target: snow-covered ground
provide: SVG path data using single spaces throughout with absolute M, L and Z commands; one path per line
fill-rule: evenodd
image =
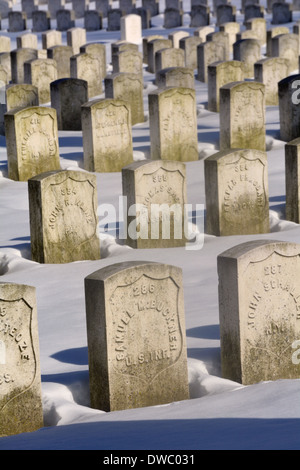
M 285 191 L 284 142 L 279 139 L 279 107 L 266 107 L 266 133 L 269 173 L 270 217 L 270 233 L 257 236 L 214 237 L 205 234 L 202 249 L 188 250 L 184 248 L 143 250 L 132 250 L 116 240 L 113 228 L 102 212 L 103 204 L 112 204 L 118 209 L 119 197 L 122 193 L 120 173 L 97 174 L 101 246 L 101 260 L 77 262 L 64 265 L 44 265 L 31 261 L 27 183 L 9 180 L 7 176 L 7 162 L 5 138 L 0 138 L 0 281 L 26 284 L 36 286 L 37 295 L 43 406 L 45 427 L 37 431 L 0 439 L 0 450 L 19 449 L 60 449 L 149 450 L 260 449 L 300 449 L 300 379 L 258 383 L 250 386 L 244 386 L 222 378 L 220 367 L 220 349 L 216 258 L 223 251 L 242 242 L 255 239 L 274 239 L 299 243 L 300 237 L 300 226 L 285 220 Z M 109 264 L 129 260 L 151 260 L 180 266 L 183 270 L 190 399 L 161 406 L 106 413 L 89 407 L 89 379 L 84 294 L 84 277 Z M 196 81 L 199 154 L 199 161 L 187 163 L 188 202 L 195 209 L 197 204 L 205 204 L 203 162 L 206 157 L 218 151 L 219 131 L 219 114 L 206 111 L 207 85 Z M 148 158 L 150 149 L 147 93 L 155 89 L 152 75 L 144 71 L 144 94 L 146 122 L 133 126 L 134 160 Z M 59 132 L 61 167 L 65 169 L 81 169 L 83 165 L 82 133 Z M 120 32 L 108 32 L 104 30 L 87 34 L 88 41 L 103 41 L 107 44 L 108 68 L 110 72 L 110 43 L 120 39 Z M 152 18 L 153 27 L 142 34 L 147 35 L 159 32 L 167 37 L 169 31 L 163 29 L 163 15 Z M 185 13 L 183 29 L 193 34 L 189 26 L 189 15 Z M 11 34 L 13 50 L 18 33 Z M 184 11 L 189 12 L 189 3 L 184 2 Z M 294 20 L 300 19 L 300 11 L 294 14 Z M 238 9 L 238 21 L 242 22 L 243 18 Z M 2 19 L 2 30 L 8 24 Z M 266 14 L 269 28 L 271 16 Z M 165 5 L 161 1 L 161 12 Z

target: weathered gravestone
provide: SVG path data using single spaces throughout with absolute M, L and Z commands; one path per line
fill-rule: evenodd
M 93 56 L 94 57 L 98 58 L 100 65 L 101 74 L 102 80 L 106 75 L 106 48 L 105 44 L 98 42 L 90 42 L 90 43 L 82 45 L 80 48 L 80 53 L 87 53 Z
M 46 31 L 51 29 L 51 16 L 49 12 L 47 11 L 34 11 L 32 14 L 32 31 L 37 32 L 41 32 Z
M 266 31 L 267 43 L 266 53 L 267 57 L 272 57 L 272 38 L 279 35 L 284 34 L 289 34 L 289 29 L 288 27 L 280 26 L 279 27 L 275 27 L 271 29 Z
M 178 27 L 183 26 L 183 10 L 175 8 L 166 8 L 164 11 L 164 28 L 167 29 L 177 28 Z
M 82 129 L 84 160 L 84 166 L 85 170 L 93 172 L 112 172 L 121 171 L 123 167 L 133 162 L 132 132 L 131 113 L 130 105 L 127 102 L 115 99 L 105 99 L 103 100 L 96 100 L 85 103 L 82 107 Z
M 57 29 L 59 31 L 66 31 L 70 29 L 75 27 L 75 12 L 72 10 L 59 9 L 56 13 Z
M 25 12 L 15 11 L 10 11 L 8 14 L 8 21 L 9 25 L 8 30 L 10 33 L 23 31 L 27 29 L 27 16 Z
M 24 66 L 25 62 L 27 62 L 38 58 L 38 51 L 35 49 L 27 48 L 19 49 L 20 48 L 11 51 L 11 66 L 12 82 L 21 84 L 25 82 Z
M 11 57 L 11 53 L 9 52 L 4 52 L 0 53 L 0 65 L 3 69 L 5 71 L 8 82 L 9 83 L 12 79 L 12 72 Z
M 141 52 L 137 51 L 128 50 L 124 50 L 119 52 L 112 55 L 112 61 L 113 73 L 134 73 L 143 74 L 143 57 Z
M 240 31 L 240 23 L 234 22 L 229 22 L 225 23 L 219 25 L 219 31 L 228 33 L 229 48 L 229 52 L 233 54 L 233 44 L 237 41 L 236 37 L 237 35 Z
M 24 33 L 23 35 L 17 36 L 16 41 L 17 48 L 20 49 L 25 48 L 38 49 L 38 38 L 36 34 L 28 33 Z
M 155 160 L 159 159 L 166 160 L 189 161 L 198 160 L 197 118 L 196 117 L 196 98 L 194 89 L 169 87 L 169 88 L 156 90 L 148 94 L 149 106 L 150 134 L 151 154 L 151 158 Z
M 299 191 L 300 187 L 299 180 L 299 162 L 300 142 L 300 138 L 296 138 L 285 145 L 285 174 L 286 196 L 286 219 L 294 222 L 299 224 L 300 220 L 300 196 Z
M 272 58 L 266 58 L 259 61 L 254 64 L 254 80 L 265 84 L 265 102 L 266 106 L 277 106 L 279 101 L 278 96 L 278 82 L 285 78 L 289 75 L 289 64 L 288 60 L 280 57 L 276 57 Z
M 17 108 L 7 112 L 4 117 L 5 121 L 5 129 L 9 178 L 18 181 L 26 181 L 30 178 L 40 173 L 47 171 L 60 169 L 57 123 L 56 110 L 46 107 L 27 107 L 25 108 Z
M 266 24 L 266 20 L 263 18 L 251 18 L 245 22 L 247 32 L 248 31 L 254 32 L 257 38 L 262 46 L 266 44 L 267 39 Z
M 280 124 L 280 137 L 282 141 L 288 142 L 300 136 L 300 97 L 299 93 L 300 85 L 300 73 L 295 75 L 291 75 L 285 78 L 278 83 L 279 112 Z
M 126 13 L 120 9 L 116 8 L 114 8 L 107 11 L 107 31 L 119 31 L 121 26 L 120 27 L 121 19 Z
M 42 35 L 42 48 L 46 50 L 52 47 L 62 45 L 62 35 L 61 31 L 53 30 L 48 30 L 50 31 L 43 32 Z
M 142 41 L 143 57 L 143 63 L 148 64 L 148 43 L 153 40 L 158 39 L 164 39 L 164 36 L 160 35 L 151 35 L 149 36 L 143 37 Z M 169 45 L 166 47 L 172 47 L 173 40 L 169 37 L 168 38 L 170 41 Z
M 216 42 L 219 44 L 224 46 L 225 52 L 225 56 L 226 60 L 229 60 L 230 53 L 229 42 L 229 37 L 228 33 L 222 31 L 218 31 L 218 32 L 209 33 L 206 37 L 207 42 L 211 41 Z
M 298 72 L 298 67 L 299 45 L 299 39 L 298 35 L 290 33 L 291 34 L 283 34 L 276 36 L 272 38 L 272 57 L 280 57 L 288 59 L 290 64 L 289 73 L 290 74 L 296 71 Z
M 169 67 L 156 72 L 156 80 L 155 82 L 158 88 L 173 87 L 194 88 L 195 86 L 194 70 L 190 68 L 184 67 Z
M 155 54 L 160 50 L 168 47 L 172 47 L 172 41 L 168 39 L 152 39 L 154 40 L 149 40 L 147 43 L 147 60 L 148 66 L 147 70 L 151 73 L 155 73 Z
M 58 130 L 78 131 L 82 130 L 81 115 L 81 106 L 88 101 L 88 85 L 86 81 L 73 78 L 64 78 L 53 81 L 50 85 L 51 107 L 55 109 L 57 113 L 57 122 Z
M 299 361 L 294 361 L 295 341 L 299 341 L 300 329 L 300 296 L 298 280 L 300 275 L 300 245 L 281 241 L 267 240 L 257 240 L 238 245 L 218 255 L 219 299 L 221 352 L 222 373 L 223 377 L 246 385 L 266 381 L 285 379 L 299 379 L 300 371 Z
M 206 232 L 218 236 L 256 234 L 269 232 L 269 209 L 268 186 L 268 169 L 266 152 L 248 149 L 233 149 L 219 152 L 205 159 L 205 183 L 206 205 Z
M 275 2 L 272 6 L 272 24 L 283 24 L 288 23 L 293 21 L 292 13 L 293 11 L 293 7 L 291 4 L 287 3 L 279 3 Z
M 216 10 L 217 25 L 219 26 L 228 22 L 235 22 L 236 20 L 236 6 L 235 6 L 228 4 L 224 4 L 222 5 L 218 5 L 217 9 Z
M 254 63 L 261 59 L 261 47 L 260 43 L 258 39 L 253 39 L 250 38 L 246 39 L 242 39 L 233 44 L 233 56 L 234 60 L 238 60 L 244 62 L 244 68 L 245 78 L 254 78 Z
M 55 60 L 51 59 L 36 59 L 26 62 L 24 65 L 24 81 L 37 87 L 39 96 L 39 103 L 44 104 L 50 102 L 50 82 L 57 80 L 57 64 Z
M 102 29 L 103 21 L 103 13 L 96 10 L 86 10 L 84 14 L 84 27 L 86 31 L 97 31 L 101 29 Z
M 71 64 L 70 62 L 73 55 L 73 50 L 71 46 L 63 45 L 56 45 L 51 47 L 47 51 L 47 57 L 55 61 L 57 69 L 57 79 L 66 78 L 70 78 L 71 74 Z
M 41 263 L 51 263 L 58 264 L 84 260 L 95 260 L 100 258 L 100 243 L 98 235 L 97 198 L 97 184 L 95 175 L 80 171 L 62 170 L 40 174 L 28 180 L 29 205 L 32 260 Z
M 231 61 L 227 61 L 215 62 L 209 65 L 207 69 L 208 73 L 208 110 L 214 112 L 219 112 L 219 89 L 227 83 L 239 81 L 243 81 L 244 77 L 244 64 L 240 61 L 233 60 Z
M 223 44 L 219 44 L 218 42 L 212 41 L 207 41 L 207 42 L 199 44 L 197 48 L 197 80 L 202 82 L 207 83 L 207 67 L 212 63 L 219 61 L 227 61 L 227 52 Z
M 71 57 L 70 62 L 70 72 L 71 78 L 74 78 L 84 80 L 88 83 L 88 95 L 89 99 L 101 94 L 103 90 L 102 81 L 102 74 L 101 76 L 102 67 L 99 58 L 95 56 L 85 52 L 86 53 L 80 53 Z
M 266 146 L 265 139 L 265 85 L 261 83 L 249 81 L 243 82 L 234 82 L 227 84 L 220 88 L 220 150 L 225 150 L 231 148 L 238 148 L 255 149 L 265 151 Z
M 180 31 L 173 31 L 168 34 L 168 40 L 169 38 L 172 42 L 172 47 L 176 47 L 176 48 L 180 47 L 179 43 L 181 39 L 186 38 L 184 37 L 189 37 L 189 33 L 182 30 L 178 30 Z
M 164 248 L 184 246 L 186 242 L 185 233 L 185 206 L 187 202 L 186 187 L 186 171 L 185 164 L 181 162 L 156 160 L 136 162 L 122 169 L 122 179 L 123 195 L 127 200 L 128 230 L 126 243 L 133 248 Z
M 11 38 L 7 36 L 1 35 L 0 36 L 0 53 L 5 52 L 10 52 L 11 50 Z
M 179 42 L 179 46 L 184 52 L 184 58 L 185 62 L 184 65 L 189 68 L 196 69 L 197 69 L 197 48 L 200 43 L 201 45 L 202 39 L 199 37 L 195 36 L 191 36 L 191 37 L 182 38 Z
M 191 20 L 190 27 L 193 28 L 209 25 L 210 23 L 210 7 L 207 7 L 209 6 L 202 4 L 198 4 L 200 5 L 195 5 L 191 6 Z
M 52 0 L 47 2 L 48 4 L 48 10 L 52 19 L 56 19 L 56 15 L 59 10 L 63 10 L 65 6 L 66 0 Z
M 36 0 L 21 0 L 22 11 L 26 13 L 27 17 L 28 18 L 32 18 L 32 12 L 38 10 L 38 1 Z
M 83 18 L 84 16 L 84 12 L 88 9 L 90 1 L 91 0 L 73 0 L 72 2 L 72 6 L 75 14 L 75 18 L 78 19 Z
M 165 48 L 167 49 L 162 49 L 155 54 L 155 67 L 156 73 L 163 69 L 170 67 L 185 67 L 185 55 L 183 50 L 179 48 Z
M 6 112 L 16 108 L 34 106 L 39 106 L 38 91 L 35 86 L 24 84 L 10 84 L 5 87 L 5 97 L 4 102 L 0 104 L 0 131 L 1 135 L 5 135 L 4 116 Z M 1 66 L 0 68 L 0 78 L 1 76 Z
M 181 269 L 173 266 L 147 262 L 128 262 L 111 265 L 93 273 L 85 278 L 85 290 L 91 401 L 91 407 L 106 411 L 111 411 L 164 404 L 189 398 L 188 383 L 184 305 Z
M 80 47 L 86 44 L 86 31 L 84 28 L 78 27 L 74 27 L 67 30 L 67 45 L 72 47 L 74 55 L 79 54 L 80 50 Z
M 131 110 L 132 125 L 144 122 L 145 118 L 144 117 L 143 88 L 143 80 L 140 74 L 120 73 L 109 75 L 104 79 L 105 86 L 105 97 L 107 98 L 118 99 L 126 101 L 130 104 Z
M 16 434 L 36 431 L 43 426 L 43 417 L 41 383 L 36 297 L 36 291 L 34 287 L 19 284 L 7 283 L 0 283 L 0 437 Z

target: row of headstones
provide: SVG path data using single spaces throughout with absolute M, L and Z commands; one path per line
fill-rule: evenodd
M 106 14 L 108 31 L 117 31 L 121 29 L 121 22 L 123 17 L 129 14 L 135 14 L 140 16 L 143 29 L 151 28 L 151 10 L 141 7 L 139 8 L 133 8 L 128 11 L 119 9 L 109 9 Z M 273 24 L 285 24 L 293 21 L 291 5 L 283 3 L 274 3 L 272 7 L 273 16 L 272 21 Z M 198 5 L 191 8 L 191 20 L 190 27 L 198 27 L 210 24 L 210 8 L 205 5 Z M 43 11 L 34 11 L 32 14 L 32 32 L 42 32 L 47 30 L 51 30 L 51 17 L 50 13 Z M 71 28 L 75 27 L 75 23 L 76 17 L 75 12 L 68 10 L 58 10 L 56 14 L 56 29 L 59 31 L 66 31 Z M 103 13 L 96 10 L 87 10 L 84 14 L 84 26 L 87 31 L 95 31 L 103 28 Z M 183 26 L 184 11 L 173 8 L 169 8 L 164 11 L 164 28 L 168 29 Z M 9 25 L 8 32 L 20 32 L 28 29 L 26 13 L 20 12 L 10 12 L 8 18 Z M 236 22 L 236 7 L 228 4 L 217 6 L 216 12 L 217 26 L 227 22 Z M 255 5 L 247 5 L 245 8 L 245 21 L 252 18 L 259 17 L 264 18 L 263 6 Z
M 147 262 L 129 262 L 114 264 L 93 272 L 84 279 L 90 388 L 90 407 L 108 412 L 117 410 L 159 405 L 189 399 L 186 335 L 182 272 L 178 267 L 159 263 Z M 222 377 L 244 385 L 283 379 L 298 379 L 300 370 L 300 293 L 297 281 L 300 275 L 300 245 L 279 241 L 257 240 L 235 246 L 218 256 L 220 338 Z M 10 283 L 0 283 L 0 436 L 36 431 L 44 425 L 42 401 L 36 293 L 35 287 Z

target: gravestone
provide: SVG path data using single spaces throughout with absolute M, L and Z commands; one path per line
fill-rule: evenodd
M 10 52 L 11 50 L 11 38 L 7 36 L 1 35 L 0 36 L 0 53 L 6 52 Z
M 16 49 L 11 52 L 11 66 L 12 82 L 21 84 L 25 82 L 24 65 L 27 62 L 38 58 L 38 53 L 36 49 L 26 48 Z
M 226 60 L 229 60 L 230 55 L 229 42 L 229 37 L 228 33 L 220 31 L 216 32 L 207 34 L 207 42 L 212 41 L 216 42 L 224 46 Z
M 100 12 L 96 10 L 86 10 L 84 14 L 84 29 L 87 31 L 97 31 L 101 29 L 102 29 L 103 23 L 103 14 Z
M 184 67 L 172 67 L 166 68 L 161 70 L 156 73 L 156 79 L 155 83 L 158 88 L 172 87 L 195 88 L 194 70 L 190 68 Z
M 113 73 L 117 73 L 122 72 L 126 73 L 143 74 L 143 60 L 142 53 L 138 51 L 126 50 L 119 52 L 112 55 L 112 61 Z
M 251 19 L 256 18 L 264 18 L 264 7 L 261 5 L 248 5 L 245 7 L 244 20 L 246 22 Z
M 128 218 L 127 222 L 128 230 L 126 244 L 133 248 L 141 249 L 158 248 L 171 248 L 185 246 L 186 241 L 185 234 L 185 206 L 187 202 L 186 189 L 186 171 L 185 164 L 181 162 L 157 160 L 153 161 L 141 161 L 130 164 L 122 169 L 122 180 L 123 196 L 126 197 Z
M 180 46 L 180 40 L 186 37 L 189 37 L 189 33 L 182 31 L 178 30 L 180 31 L 174 31 L 168 34 L 168 39 L 172 41 L 172 47 L 177 48 L 181 47 Z
M 115 99 L 104 99 L 102 100 L 93 100 L 82 105 L 82 132 L 83 142 L 84 164 L 85 170 L 93 172 L 120 172 L 122 168 L 133 161 L 131 110 L 127 102 Z
M 49 12 L 47 11 L 34 11 L 32 14 L 32 31 L 35 32 L 41 32 L 52 29 L 51 28 L 51 16 Z
M 143 7 L 150 10 L 151 16 L 151 17 L 155 16 L 159 14 L 159 0 L 142 0 L 142 7 Z
M 261 59 L 261 47 L 260 43 L 258 39 L 252 39 L 242 39 L 233 44 L 233 56 L 234 60 L 238 60 L 243 62 L 244 64 L 245 78 L 254 78 L 254 63 Z
M 185 54 L 183 50 L 179 48 L 167 48 L 161 50 L 156 53 L 155 58 L 155 67 L 156 73 L 161 70 L 170 67 L 185 67 Z
M 56 15 L 59 10 L 63 10 L 65 6 L 66 0 L 51 0 L 47 2 L 48 4 L 48 10 L 52 19 L 56 19 Z
M 254 32 L 262 47 L 266 44 L 267 37 L 266 36 L 266 20 L 263 18 L 254 18 L 250 19 L 245 22 L 247 32 L 248 31 Z
M 239 35 L 240 29 L 240 24 L 236 22 L 226 22 L 228 23 L 220 24 L 219 29 L 219 31 L 224 32 L 228 34 L 229 47 L 229 51 L 231 55 L 233 52 L 233 44 L 237 41 L 236 37 L 238 33 Z
M 198 37 L 202 39 L 202 42 L 206 42 L 206 38 L 207 34 L 208 34 L 215 31 L 215 28 L 212 26 L 202 26 L 195 29 L 193 35 Z
M 194 89 L 184 88 L 172 88 L 159 89 L 149 93 L 148 97 L 149 107 L 150 134 L 151 154 L 151 158 L 155 160 L 159 159 L 166 160 L 189 161 L 198 160 L 197 120 L 196 115 L 196 98 Z
M 237 245 L 219 255 L 217 260 L 219 281 L 219 306 L 222 377 L 247 385 L 267 381 L 286 379 L 299 379 L 300 365 L 293 360 L 293 343 L 299 339 L 300 329 L 299 300 L 299 287 L 297 282 L 300 274 L 300 248 L 297 244 L 273 240 L 256 240 Z
M 152 26 L 151 19 L 151 15 L 150 10 L 148 10 L 142 7 L 140 7 L 132 10 L 132 13 L 140 16 L 141 18 L 141 28 L 142 30 L 151 28 Z
M 85 289 L 91 404 L 93 408 L 108 411 L 158 405 L 189 399 L 187 368 L 186 338 L 182 278 L 181 269 L 173 266 L 147 262 L 125 262 L 112 265 L 95 272 L 85 278 Z
M 286 219 L 295 223 L 299 224 L 300 218 L 300 202 L 299 187 L 300 189 L 299 180 L 299 161 L 300 141 L 299 137 L 285 144 L 285 175 L 286 197 Z
M 210 24 L 210 8 L 206 5 L 202 5 L 198 4 L 200 5 L 195 5 L 191 7 L 191 20 L 190 27 L 193 28 L 197 28 L 202 26 L 206 26 Z
M 33 11 L 39 10 L 38 9 L 38 1 L 36 0 L 21 0 L 21 6 L 22 12 L 25 12 L 27 16 L 28 19 L 31 19 Z
M 28 180 L 29 207 L 32 260 L 39 263 L 60 264 L 84 260 L 96 260 L 100 258 L 100 243 L 97 228 L 98 224 L 97 209 L 97 194 L 96 175 L 85 172 L 65 170 L 40 174 Z
M 80 48 L 80 53 L 87 53 L 99 59 L 101 71 L 101 76 L 103 79 L 106 75 L 106 45 L 99 42 L 90 42 L 90 43 L 82 45 Z
M 10 11 L 8 14 L 8 30 L 10 33 L 23 31 L 28 29 L 27 28 L 27 18 L 26 13 L 18 11 Z
M 80 131 L 82 130 L 81 115 L 81 106 L 88 101 L 88 85 L 86 81 L 74 78 L 64 78 L 53 81 L 50 85 L 51 107 L 55 109 L 57 113 L 57 122 L 58 130 L 67 130 Z
M 62 32 L 71 29 L 75 27 L 75 12 L 72 10 L 59 9 L 56 13 L 57 30 Z
M 0 66 L 5 70 L 8 81 L 9 83 L 12 79 L 12 72 L 11 53 L 9 52 L 4 52 L 0 53 Z
M 120 31 L 121 25 L 121 19 L 126 13 L 120 9 L 116 8 L 107 11 L 107 31 Z
M 279 112 L 280 124 L 280 139 L 286 142 L 292 141 L 300 136 L 300 109 L 299 105 L 300 101 L 299 97 L 300 79 L 300 74 L 294 74 L 296 75 L 291 75 L 285 78 L 278 83 Z
M 16 40 L 16 44 L 18 49 L 25 48 L 38 49 L 38 38 L 36 34 L 29 33 L 25 33 L 20 36 L 17 36 Z
M 243 82 L 235 82 L 224 85 L 220 89 L 220 150 L 224 150 L 232 148 L 238 148 L 255 149 L 265 151 L 266 144 L 265 141 L 265 85 L 261 83 L 249 81 Z
M 268 57 L 272 57 L 272 38 L 279 35 L 284 34 L 289 34 L 289 28 L 282 26 L 278 26 L 266 31 L 267 37 L 267 43 L 266 54 Z
M 287 34 L 283 34 L 276 36 L 272 38 L 272 57 L 280 57 L 288 59 L 290 64 L 289 75 L 296 71 L 298 72 L 299 43 L 299 39 L 298 35 L 291 33 Z
M 73 53 L 74 55 L 79 54 L 80 50 L 80 47 L 86 44 L 86 32 L 84 28 L 79 27 L 75 27 L 67 30 L 67 45 L 72 47 L 73 49 Z
M 164 11 L 164 23 L 163 28 L 168 29 L 175 28 L 183 26 L 183 11 L 175 8 L 166 8 Z
M 88 99 L 92 98 L 101 94 L 103 90 L 102 81 L 101 70 L 101 64 L 99 58 L 95 56 L 88 53 L 79 53 L 79 54 L 72 56 L 70 60 L 70 72 L 71 78 L 75 78 L 79 79 L 84 80 L 88 83 Z
M 103 18 L 107 18 L 108 9 L 109 11 L 112 7 L 112 0 L 96 0 L 95 2 L 95 6 L 96 10 L 101 12 L 103 14 Z
M 12 84 L 7 86 L 6 91 L 6 103 L 7 111 L 20 107 L 26 107 L 39 106 L 38 88 L 34 86 L 29 84 Z
M 208 110 L 212 112 L 219 112 L 219 93 L 220 88 L 226 84 L 231 82 L 242 81 L 244 80 L 244 67 L 243 62 L 239 61 L 231 60 L 233 61 L 223 61 L 215 62 L 209 65 L 207 71 L 208 69 Z
M 137 44 L 142 44 L 142 24 L 141 17 L 136 14 L 128 14 L 120 18 L 120 23 L 121 39 L 130 43 Z
M 194 70 L 197 69 L 197 49 L 198 45 L 202 43 L 202 39 L 200 37 L 194 36 L 188 36 L 190 37 L 182 38 L 179 42 L 179 47 L 184 50 L 185 60 L 185 66 Z
M 35 431 L 43 427 L 43 415 L 41 386 L 40 363 L 38 330 L 36 296 L 36 289 L 32 286 L 10 283 L 0 283 L 0 383 L 1 387 L 0 402 L 0 437 Z
M 25 108 L 17 108 L 7 112 L 5 115 L 5 130 L 7 151 L 8 169 L 8 174 L 9 178 L 17 181 L 26 181 L 30 178 L 40 173 L 60 169 L 56 110 L 46 107 L 27 107 Z
M 268 172 L 267 156 L 266 152 L 248 149 L 223 150 L 209 157 L 204 160 L 205 176 L 206 216 L 206 233 L 217 236 L 242 235 L 267 233 L 270 231 L 269 222 Z
M 160 35 L 151 35 L 142 38 L 143 59 L 143 63 L 148 64 L 148 43 L 153 40 L 156 39 L 165 39 L 164 36 Z M 166 47 L 172 47 L 172 39 L 168 37 L 168 38 L 171 42 L 169 46 Z
M 265 84 L 265 102 L 266 106 L 277 106 L 279 102 L 278 93 L 278 82 L 285 78 L 289 75 L 289 64 L 288 60 L 280 57 L 275 57 L 273 58 L 266 58 L 259 61 L 254 64 L 254 80 Z
M 55 61 L 57 68 L 57 79 L 66 78 L 70 78 L 71 74 L 71 58 L 73 55 L 73 50 L 71 46 L 63 45 L 58 45 L 47 48 L 47 57 Z
M 105 98 L 115 99 L 127 101 L 130 104 L 131 110 L 132 125 L 146 121 L 144 115 L 143 90 L 143 80 L 140 74 L 116 73 L 105 77 L 104 81 L 105 85 Z
M 160 50 L 168 47 L 172 47 L 172 41 L 168 39 L 152 39 L 154 40 L 149 40 L 147 43 L 147 60 L 148 66 L 147 71 L 151 73 L 155 73 L 155 54 Z
M 292 5 L 288 3 L 277 3 L 277 2 L 272 4 L 272 24 L 284 24 L 289 23 L 293 21 L 292 15 L 293 9 Z
M 72 9 L 74 10 L 75 16 L 76 19 L 80 19 L 84 17 L 84 14 L 87 9 L 88 11 L 90 0 L 73 0 L 72 3 Z
M 215 23 L 219 26 L 225 23 L 230 22 L 235 22 L 236 20 L 236 7 L 233 5 L 228 4 L 224 4 L 222 5 L 218 5 L 216 12 L 217 22 Z
M 42 45 L 43 49 L 47 50 L 48 49 L 55 46 L 62 45 L 62 35 L 61 31 L 54 30 L 50 30 L 42 33 Z
M 126 15 L 129 15 L 136 6 L 136 0 L 119 0 L 119 8 L 123 11 L 124 11 Z
M 39 96 L 39 103 L 44 104 L 50 102 L 50 83 L 57 79 L 57 68 L 56 61 L 51 59 L 36 59 L 25 63 L 24 66 L 24 81 L 37 87 Z
M 199 44 L 197 48 L 197 79 L 201 82 L 207 83 L 207 68 L 211 63 L 219 61 L 226 61 L 226 51 L 225 46 L 214 41 L 207 41 L 207 42 Z

